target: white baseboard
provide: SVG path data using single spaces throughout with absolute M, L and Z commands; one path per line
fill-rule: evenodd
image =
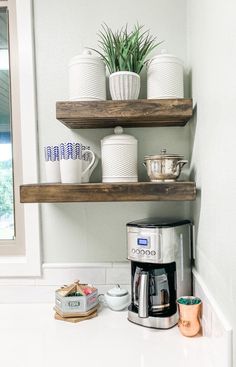
M 232 358 L 233 350 L 233 332 L 232 328 L 226 319 L 219 307 L 217 303 L 204 282 L 201 277 L 195 269 L 193 269 L 193 277 L 194 295 L 198 297 L 202 300 L 203 307 L 202 320 L 203 336 L 209 339 L 210 351 L 210 356 L 212 360 L 212 364 L 216 367 L 233 367 L 233 356 Z

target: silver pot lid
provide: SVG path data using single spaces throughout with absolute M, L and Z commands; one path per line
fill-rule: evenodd
M 107 292 L 108 295 L 114 297 L 119 297 L 124 296 L 128 294 L 128 291 L 125 289 L 123 287 L 122 289 L 118 283 L 117 286 L 111 289 Z
M 174 159 L 183 159 L 184 156 L 183 155 L 166 153 L 166 149 L 162 149 L 160 155 L 148 155 L 144 157 L 145 160 L 154 159 L 161 159 L 165 158 Z

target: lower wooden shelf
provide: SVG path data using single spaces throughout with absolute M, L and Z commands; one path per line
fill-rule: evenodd
M 164 182 L 158 183 L 148 182 L 126 183 L 97 183 L 75 184 L 50 184 L 46 183 L 38 184 L 30 184 L 20 186 L 20 197 L 21 203 L 54 203 L 77 202 L 104 202 L 127 201 L 191 201 L 196 199 L 196 186 L 194 182 L 179 181 L 175 182 Z

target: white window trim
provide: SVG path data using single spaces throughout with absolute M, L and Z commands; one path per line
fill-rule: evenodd
M 15 1 L 16 11 L 19 64 L 18 66 L 19 72 L 20 106 L 21 136 L 22 152 L 22 171 L 23 183 L 38 183 L 38 162 L 37 139 L 36 89 L 35 74 L 34 49 L 33 18 L 33 11 L 32 0 L 10 0 L 9 2 L 5 1 L 0 2 L 1 6 L 8 6 L 11 1 Z M 25 245 L 25 256 L 0 256 L 0 277 L 35 276 L 41 276 L 41 270 L 40 236 L 39 213 L 39 204 L 24 204 L 24 223 Z

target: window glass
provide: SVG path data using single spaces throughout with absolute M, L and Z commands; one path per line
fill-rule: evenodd
M 14 218 L 13 171 L 12 148 L 11 112 L 10 93 L 10 84 L 9 61 L 8 23 L 8 13 L 6 8 L 0 8 L 0 240 L 9 240 L 15 238 Z

